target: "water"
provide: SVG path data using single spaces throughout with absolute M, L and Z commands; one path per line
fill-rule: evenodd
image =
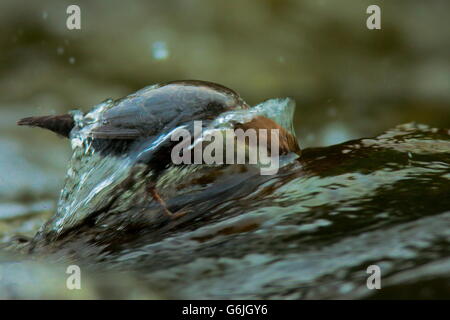
M 427 298 L 448 296 L 450 256 L 450 142 L 449 131 L 411 123 L 397 126 L 376 137 L 350 141 L 329 147 L 304 149 L 301 158 L 289 160 L 276 176 L 261 176 L 257 167 L 243 165 L 203 167 L 186 173 L 175 167 L 161 177 L 159 186 L 161 195 L 173 211 L 184 210 L 186 214 L 174 220 L 162 214 L 161 207 L 145 196 L 144 183 L 136 183 L 122 193 L 119 187 L 139 157 L 139 152 L 132 152 L 132 156 L 113 160 L 101 158 L 90 147 L 87 128 L 96 125 L 95 109 L 91 115 L 79 116 L 79 128 L 71 137 L 75 149 L 58 211 L 40 237 L 33 242 L 33 258 L 55 260 L 63 266 L 76 260 L 90 275 L 124 273 L 132 279 L 140 278 L 139 285 L 170 298 L 278 298 L 287 299 L 310 298 L 375 298 L 404 297 Z M 288 128 L 292 105 L 290 100 L 270 100 L 252 109 L 249 113 L 272 115 Z M 366 285 L 369 265 L 379 265 L 382 275 L 382 290 L 369 290 Z M 223 129 L 229 119 L 249 119 L 244 111 L 223 114 L 211 124 L 210 130 Z M 147 178 L 138 170 L 134 175 L 135 183 Z M 102 211 L 109 198 L 122 199 Z M 48 284 L 45 276 L 35 275 L 39 280 Z M 20 271 L 9 276 L 20 279 Z M 57 231 L 58 237 L 45 237 Z M 152 146 L 144 143 L 138 150 Z M 109 102 L 96 108 L 108 107 Z
M 139 142 L 125 155 L 107 157 L 93 147 L 92 131 L 102 125 L 101 114 L 115 106 L 115 101 L 109 99 L 94 107 L 92 111 L 85 115 L 79 111 L 72 111 L 76 125 L 70 136 L 70 141 L 73 151 L 64 187 L 61 193 L 56 214 L 45 226 L 44 233 L 51 232 L 58 235 L 95 213 L 106 209 L 111 213 L 118 211 L 123 212 L 129 210 L 137 205 L 146 207 L 150 203 L 154 202 L 148 195 L 146 180 L 152 179 L 152 173 L 145 172 L 145 168 L 139 164 L 143 158 L 156 151 L 179 130 L 187 127 L 189 123 L 162 132 L 156 137 L 150 137 Z M 222 114 L 205 127 L 200 135 L 195 137 L 189 149 L 202 142 L 216 131 L 222 132 L 228 129 L 232 129 L 235 123 L 245 123 L 257 116 L 264 116 L 272 119 L 284 127 L 295 136 L 292 122 L 296 103 L 290 98 L 285 99 L 271 99 L 250 109 L 230 111 Z M 173 179 L 167 178 L 174 175 L 173 170 L 183 171 L 175 168 L 169 171 L 161 180 L 158 186 L 161 191 L 173 187 L 169 184 L 177 183 Z M 298 156 L 291 155 L 281 158 L 281 167 L 292 161 Z M 121 185 L 131 178 L 132 182 L 125 192 Z M 184 174 L 176 180 L 189 180 L 189 174 Z
M 140 288 L 158 291 L 157 297 L 280 297 L 285 298 L 448 297 L 448 158 L 448 131 L 433 128 L 450 128 L 450 108 L 448 0 L 429 5 L 422 2 L 383 2 L 382 32 L 369 32 L 363 23 L 369 1 L 348 1 L 344 6 L 338 1 L 248 1 L 232 7 L 227 2 L 210 1 L 199 7 L 183 0 L 177 5 L 145 1 L 123 2 L 83 5 L 90 17 L 82 32 L 65 32 L 65 5 L 46 0 L 25 3 L 15 0 L 1 1 L 2 27 L 0 122 L 0 242 L 16 253 L 30 244 L 14 236 L 33 237 L 40 226 L 49 219 L 61 221 L 60 233 L 67 232 L 57 241 L 37 246 L 35 255 L 22 257 L 0 255 L 0 279 L 22 280 L 35 273 L 35 281 L 26 283 L 15 295 L 0 281 L 0 297 L 66 297 L 72 293 L 64 289 L 66 260 L 74 259 L 93 272 L 82 291 L 88 297 L 130 298 Z M 222 83 L 240 92 L 246 100 L 253 103 L 269 97 L 293 96 L 298 104 L 295 127 L 304 151 L 297 165 L 286 166 L 273 180 L 241 167 L 231 172 L 213 169 L 188 173 L 198 177 L 184 182 L 183 171 L 173 169 L 161 178 L 159 187 L 173 210 L 189 207 L 191 212 L 180 220 L 170 222 L 161 215 L 160 207 L 151 203 L 126 212 L 133 198 L 141 199 L 138 185 L 120 200 L 109 216 L 90 214 L 102 206 L 103 195 L 113 196 L 116 180 L 94 192 L 113 170 L 128 171 L 125 161 L 98 163 L 95 154 L 86 167 L 95 164 L 97 169 L 78 168 L 87 180 L 81 191 L 67 194 L 65 211 L 57 203 L 72 152 L 67 142 L 43 131 L 15 127 L 16 119 L 32 115 L 62 114 L 75 107 L 86 108 L 108 96 L 118 97 L 149 84 L 181 77 L 206 79 Z M 364 284 L 366 266 L 378 262 L 382 269 L 382 291 L 368 291 Z M 105 281 L 110 289 L 90 294 L 107 270 L 125 271 Z M 6 262 L 37 259 L 31 264 L 1 268 Z M 379 133 L 411 120 L 431 126 L 399 126 L 383 135 Z M 65 190 L 76 190 L 79 180 L 76 174 Z M 336 144 L 361 137 L 368 138 L 341 145 Z M 119 26 L 116 12 L 130 12 L 121 16 Z

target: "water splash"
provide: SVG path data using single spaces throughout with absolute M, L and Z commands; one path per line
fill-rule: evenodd
M 233 128 L 233 123 L 243 123 L 251 121 L 255 116 L 264 116 L 273 120 L 289 132 L 295 136 L 295 131 L 293 125 L 293 117 L 295 109 L 295 101 L 290 98 L 278 98 L 274 99 L 270 99 L 249 109 L 235 110 L 224 113 L 212 122 L 211 128 L 221 129 L 222 128 Z
M 106 157 L 93 146 L 92 131 L 102 125 L 102 116 L 104 112 L 115 106 L 115 101 L 108 99 L 93 108 L 91 112 L 84 114 L 80 111 L 71 112 L 75 121 L 75 127 L 70 136 L 73 153 L 67 174 L 65 185 L 61 193 L 56 214 L 46 225 L 46 231 L 60 233 L 65 229 L 72 227 L 92 214 L 104 210 L 112 214 L 122 212 L 140 203 L 144 206 L 152 201 L 145 189 L 147 185 L 146 181 L 151 178 L 152 172 L 147 170 L 141 163 L 155 152 L 165 143 L 170 140 L 173 133 L 188 126 L 184 125 L 136 143 L 129 151 L 122 155 Z M 235 123 L 244 123 L 258 116 L 265 116 L 275 121 L 291 133 L 295 135 L 292 124 L 295 102 L 291 99 L 271 99 L 247 110 L 236 110 L 224 113 L 211 122 L 204 128 L 203 135 L 195 139 L 191 147 L 200 142 L 209 134 L 217 130 L 232 129 Z M 298 156 L 285 156 L 280 162 L 281 167 Z

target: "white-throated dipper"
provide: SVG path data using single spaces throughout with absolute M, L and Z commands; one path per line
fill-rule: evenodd
M 221 85 L 205 81 L 191 80 L 184 80 L 153 85 L 140 90 L 123 98 L 111 102 L 109 107 L 100 111 L 87 133 L 92 142 L 92 146 L 104 156 L 114 156 L 126 154 L 132 146 L 144 139 L 155 138 L 163 132 L 167 132 L 182 125 L 190 125 L 197 120 L 205 122 L 211 121 L 224 112 L 241 109 L 250 109 L 249 105 L 234 91 Z M 156 181 L 160 173 L 164 172 L 169 166 L 174 165 L 171 160 L 171 149 L 179 142 L 169 141 L 155 149 L 142 160 L 154 174 L 153 181 L 149 181 L 149 191 L 155 201 L 159 202 L 167 215 L 173 216 L 156 190 Z M 77 124 L 74 114 L 66 114 L 50 116 L 30 117 L 19 120 L 17 124 L 44 128 L 52 131 L 64 137 L 70 138 Z M 300 149 L 294 136 L 271 119 L 263 116 L 257 116 L 245 123 L 238 123 L 235 127 L 244 129 L 279 129 L 279 154 L 300 153 Z

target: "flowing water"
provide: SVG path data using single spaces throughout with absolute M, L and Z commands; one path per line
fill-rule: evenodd
M 49 284 L 52 272 L 48 261 L 54 261 L 62 267 L 75 262 L 90 275 L 90 285 L 99 287 L 97 274 L 120 275 L 114 290 L 119 291 L 130 287 L 142 289 L 144 297 L 183 298 L 376 298 L 405 297 L 424 298 L 449 296 L 450 270 L 450 131 L 416 124 L 400 125 L 374 138 L 365 138 L 327 147 L 304 149 L 301 158 L 287 157 L 276 176 L 262 176 L 255 165 L 210 166 L 190 171 L 185 168 L 172 168 L 161 177 L 158 189 L 172 211 L 184 210 L 185 214 L 174 220 L 162 214 L 161 207 L 146 195 L 145 182 L 152 175 L 145 175 L 138 162 L 142 150 L 151 151 L 160 138 L 141 144 L 126 156 L 106 159 L 92 150 L 86 128 L 95 124 L 96 108 L 91 114 L 79 114 L 78 127 L 70 137 L 74 151 L 57 211 L 34 240 L 8 243 L 9 251 L 16 252 L 21 250 L 24 269 L 6 268 L 8 277 L 23 285 L 4 291 L 6 296 L 30 296 L 25 284 L 30 280 L 18 280 L 23 273 L 30 273 L 50 289 L 37 297 L 52 296 L 55 285 Z M 247 120 L 258 113 L 270 116 L 290 130 L 293 111 L 292 100 L 268 100 L 251 110 L 224 114 L 211 124 L 209 130 L 220 130 L 232 120 Z M 370 264 L 381 268 L 381 290 L 369 290 L 366 284 Z M 94 296 L 106 297 L 92 288 Z M 123 184 L 131 175 L 133 183 Z M 4 259 L 3 266 L 12 261 Z M 109 102 L 96 107 L 104 108 Z
M 140 199 L 144 198 L 146 184 L 145 180 L 152 179 L 151 175 L 144 174 L 144 169 L 140 164 L 147 155 L 155 152 L 179 130 L 186 128 L 187 124 L 138 142 L 124 155 L 112 157 L 106 157 L 94 147 L 91 135 L 92 130 L 102 124 L 101 114 L 115 105 L 113 100 L 108 100 L 94 107 L 92 111 L 84 115 L 79 111 L 72 111 L 76 125 L 70 136 L 70 140 L 73 151 L 73 155 L 70 162 L 65 185 L 62 191 L 55 216 L 47 223 L 45 232 L 51 232 L 59 234 L 64 230 L 72 227 L 93 213 L 101 210 L 109 204 L 108 210 L 109 214 L 118 210 L 124 212 L 137 204 L 145 206 Z M 260 104 L 248 110 L 239 110 L 226 112 L 213 121 L 197 136 L 188 150 L 206 139 L 217 131 L 222 131 L 233 128 L 233 123 L 244 123 L 259 115 L 263 115 L 272 119 L 294 134 L 292 122 L 296 103 L 290 99 L 273 99 Z M 176 168 L 164 176 L 161 180 L 167 184 L 174 184 L 172 177 L 184 170 Z M 121 185 L 130 178 L 134 181 L 125 190 Z M 282 165 L 297 157 L 291 155 L 282 159 Z M 119 204 L 119 208 L 109 206 L 112 201 Z M 159 189 L 164 190 L 167 186 L 159 184 Z M 190 179 L 185 174 L 181 179 Z

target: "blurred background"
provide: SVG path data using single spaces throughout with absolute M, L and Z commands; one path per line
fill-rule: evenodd
M 249 104 L 256 104 L 270 98 L 291 96 L 297 103 L 295 123 L 301 147 L 324 146 L 352 139 L 376 135 L 398 124 L 413 121 L 439 127 L 450 127 L 450 23 L 448 17 L 450 2 L 446 0 L 365 1 L 343 0 L 271 0 L 207 1 L 199 0 L 105 1 L 32 1 L 2 0 L 0 4 L 0 194 L 0 235 L 12 226 L 1 222 L 44 209 L 52 210 L 58 191 L 62 186 L 70 150 L 68 142 L 43 131 L 16 127 L 15 123 L 20 117 L 61 113 L 76 108 L 87 110 L 108 97 L 119 98 L 150 84 L 177 79 L 201 79 L 220 83 L 237 91 Z M 81 30 L 68 30 L 66 26 L 66 9 L 71 3 L 81 7 Z M 381 7 L 381 30 L 367 30 L 367 7 L 374 3 Z M 23 232 L 34 229 L 42 221 L 26 220 L 30 225 L 18 224 Z

